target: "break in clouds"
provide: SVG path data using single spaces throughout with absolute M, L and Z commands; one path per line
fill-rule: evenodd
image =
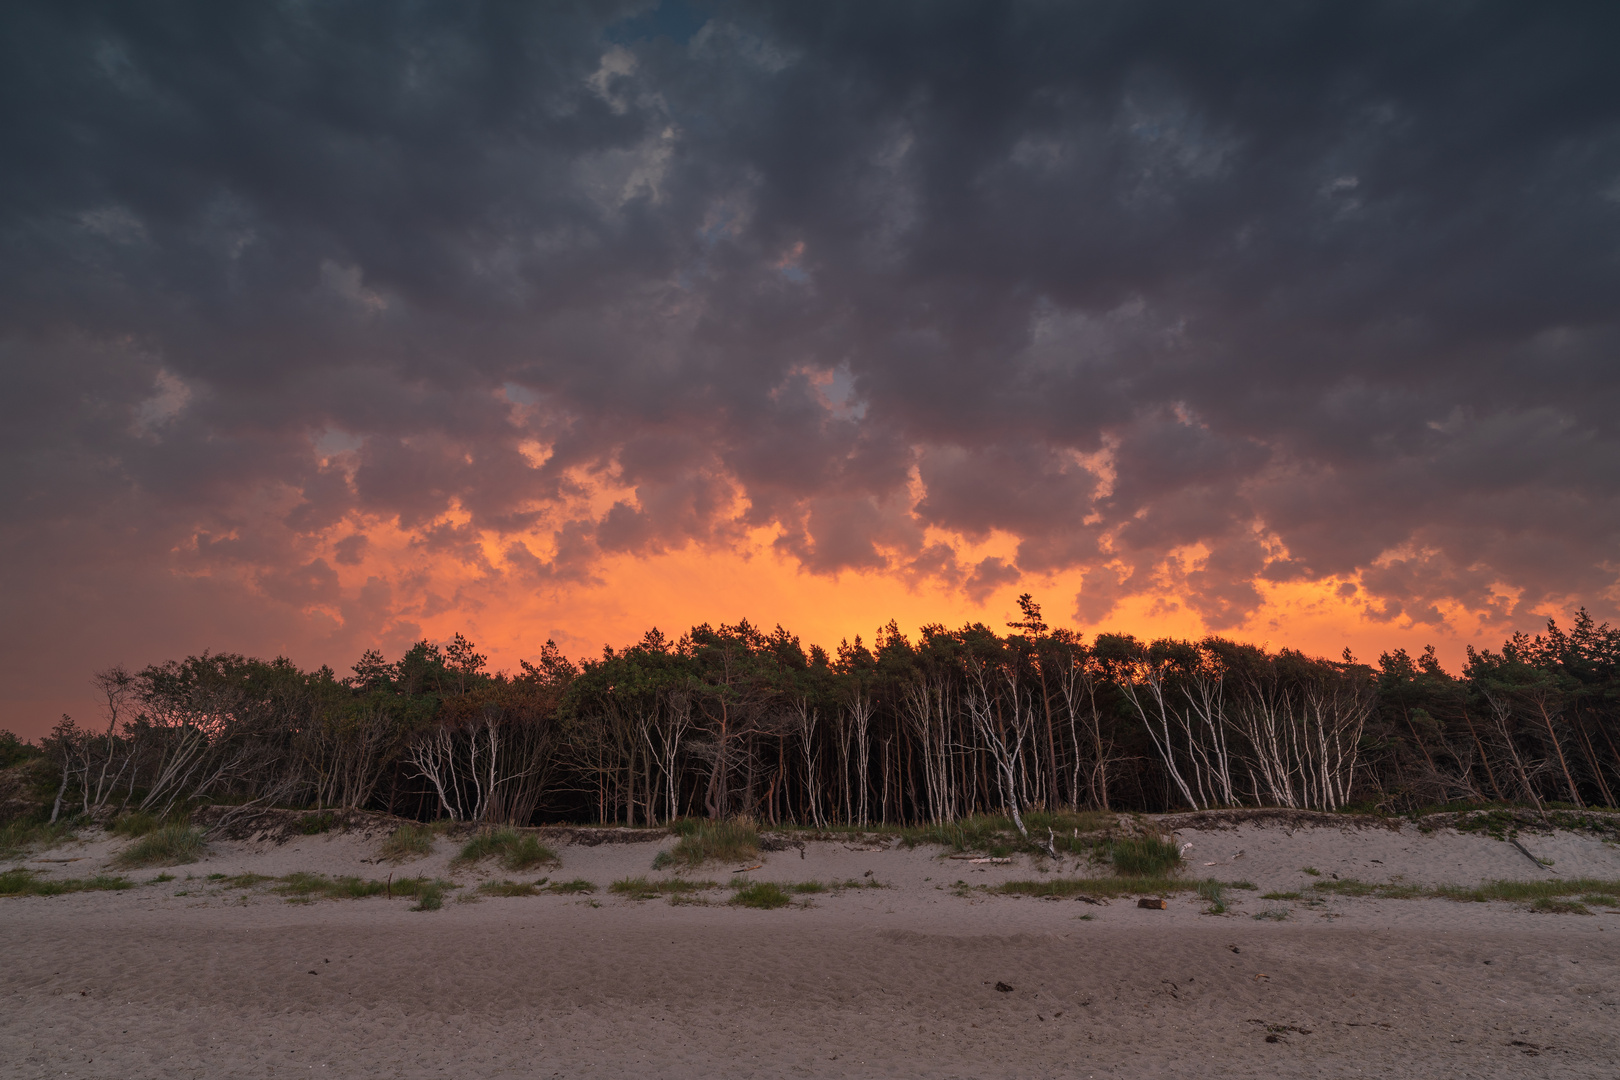
M 187 618 L 215 641 L 317 603 L 335 604 L 358 642 L 395 617 L 405 573 L 335 598 L 339 567 L 372 561 L 379 522 L 484 579 L 527 590 L 592 579 L 604 557 L 739 543 L 773 529 L 778 553 L 813 575 L 876 569 L 981 598 L 1032 574 L 1084 570 L 1082 591 L 1048 606 L 1093 626 L 1133 594 L 1172 594 L 1217 631 L 1253 614 L 1264 582 L 1325 582 L 1378 618 L 1437 624 L 1455 607 L 1500 622 L 1553 602 L 1613 613 L 1620 518 L 1616 315 L 1620 292 L 1620 73 L 1616 11 L 1551 4 L 957 4 L 884 5 L 73 4 L 9 4 L 0 34 L 0 333 L 4 586 L 12 637 L 61 645 L 121 621 Z M 1010 537 L 1006 558 L 971 557 L 969 546 Z

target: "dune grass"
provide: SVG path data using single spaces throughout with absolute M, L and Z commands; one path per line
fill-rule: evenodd
M 731 905 L 762 909 L 773 909 L 788 906 L 792 901 L 792 896 L 775 882 L 752 882 L 740 885 L 730 901 Z
M 1113 841 L 1109 846 L 1108 859 L 1118 874 L 1129 876 L 1156 877 L 1167 877 L 1177 873 L 1183 867 L 1179 847 L 1172 841 L 1154 837 L 1131 837 Z
M 196 862 L 206 849 L 201 830 L 182 824 L 171 824 L 159 827 L 146 833 L 115 857 L 114 864 L 126 868 L 178 865 Z
M 542 865 L 559 863 L 558 858 L 554 851 L 539 842 L 538 838 L 531 834 L 521 834 L 511 828 L 498 828 L 479 833 L 464 845 L 453 863 L 462 865 L 475 864 L 488 858 L 498 857 L 502 866 L 509 871 L 521 871 Z
M 1214 879 L 1206 879 L 1197 883 L 1195 888 L 1198 896 L 1208 902 L 1210 906 L 1206 909 L 1206 914 L 1225 914 L 1229 909 L 1225 895 L 1225 887 L 1223 883 Z
M 653 864 L 654 870 L 668 867 L 695 868 L 710 862 L 739 862 L 755 858 L 759 851 L 758 829 L 752 822 L 735 819 L 712 821 L 696 819 L 682 819 L 671 826 L 681 837 L 671 850 L 658 852 Z
M 121 814 L 113 822 L 109 829 L 113 835 L 136 840 L 154 831 L 163 825 L 163 821 L 153 814 L 144 811 L 136 810 Z
M 487 896 L 506 897 L 518 897 L 539 895 L 540 890 L 535 883 L 521 883 L 508 880 L 501 880 L 482 883 L 477 890 L 478 894 Z
M 388 887 L 385 882 L 363 879 L 356 876 L 329 877 L 325 875 L 299 872 L 287 875 L 279 880 L 273 891 L 289 897 L 304 899 L 357 899 L 384 894 Z
M 429 855 L 434 851 L 434 831 L 430 826 L 407 823 L 400 826 L 384 841 L 379 850 L 379 857 L 395 864 Z
M 53 824 L 45 822 L 14 820 L 0 827 L 0 858 L 15 858 L 32 850 L 43 849 L 75 838 L 73 827 L 63 820 Z
M 645 900 L 666 897 L 688 896 L 694 893 L 721 888 L 717 882 L 710 880 L 695 881 L 680 879 L 651 880 L 645 877 L 615 880 L 608 888 L 611 893 L 639 900 Z
M 122 877 L 101 875 L 86 879 L 42 879 L 32 870 L 19 868 L 0 872 L 0 897 L 27 896 L 54 896 L 87 891 L 122 891 L 133 887 L 134 883 Z
M 971 852 L 1004 858 L 1017 853 L 1047 854 L 1046 846 L 1049 842 L 1059 854 L 1088 855 L 1096 850 L 1096 833 L 1117 825 L 1117 815 L 1098 811 L 1052 811 L 1032 810 L 1023 814 L 1028 836 L 1021 835 L 1010 817 L 1003 815 L 973 815 L 953 822 L 903 827 L 893 830 L 907 848 L 927 844 L 947 847 L 958 853 Z

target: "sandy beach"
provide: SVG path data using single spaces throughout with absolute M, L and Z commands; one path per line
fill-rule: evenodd
M 803 896 L 786 909 L 752 910 L 728 904 L 733 866 L 706 867 L 683 876 L 723 884 L 681 905 L 611 893 L 612 881 L 646 875 L 669 837 L 655 831 L 622 843 L 553 843 L 561 864 L 534 875 L 449 865 L 458 845 L 443 838 L 432 855 L 398 866 L 377 861 L 378 830 L 211 841 L 206 858 L 188 866 L 127 872 L 135 889 L 0 899 L 6 961 L 0 973 L 0 1074 L 21 1077 L 247 1077 L 902 1076 L 935 1077 L 1202 1076 L 1620 1076 L 1620 909 L 1594 903 L 1587 914 L 1548 914 L 1514 903 L 1340 896 L 1313 888 L 1325 880 L 1451 885 L 1557 877 L 1620 878 L 1620 849 L 1588 834 L 1558 832 L 1520 838 L 1548 868 L 1492 836 L 1401 827 L 1291 827 L 1277 823 L 1195 828 L 1166 819 L 1185 849 L 1186 875 L 1254 885 L 1230 890 L 1224 915 L 1190 892 L 1169 896 L 1165 910 L 1141 908 L 1127 895 L 1096 903 L 997 894 L 1000 882 L 1095 874 L 1079 859 L 980 864 L 870 836 L 794 843 L 763 855 L 749 880 L 862 884 Z M 459 885 L 438 911 L 414 911 L 402 897 L 290 902 L 269 883 L 239 888 L 231 877 L 296 873 L 440 876 Z M 89 833 L 23 863 L 43 876 L 84 877 L 103 870 L 125 841 Z M 586 880 L 596 891 L 512 897 L 478 896 L 482 881 Z

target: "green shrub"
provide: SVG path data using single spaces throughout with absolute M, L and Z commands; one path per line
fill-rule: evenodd
M 739 887 L 730 901 L 733 905 L 764 909 L 772 909 L 788 906 L 791 902 L 791 896 L 774 882 L 753 882 Z
M 185 825 L 174 824 L 160 827 L 144 835 L 117 855 L 114 861 L 119 866 L 128 868 L 135 867 L 176 865 L 195 862 L 206 851 L 202 831 Z

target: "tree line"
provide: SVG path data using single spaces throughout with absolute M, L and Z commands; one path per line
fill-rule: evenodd
M 421 641 L 394 662 L 369 650 L 347 675 L 221 653 L 95 675 L 103 714 L 89 726 L 65 717 L 39 745 L 53 765 L 51 814 L 169 813 L 203 803 L 375 809 L 418 818 L 518 824 L 562 820 L 651 824 L 691 815 L 817 826 L 942 822 L 976 814 L 1006 814 L 1021 830 L 1027 809 L 1155 810 L 1246 806 L 1401 811 L 1439 804 L 1500 802 L 1614 807 L 1620 769 L 1620 632 L 1580 611 L 1567 632 L 1552 621 L 1536 637 L 1516 633 L 1498 652 L 1469 650 L 1461 675 L 1444 672 L 1431 648 L 1415 658 L 1399 648 L 1370 665 L 1209 638 L 1195 642 L 1104 634 L 1089 640 L 1044 622 L 1039 604 L 1021 596 L 1022 618 L 1000 633 L 982 624 L 924 626 L 913 642 L 892 621 L 867 644 L 858 636 L 831 655 L 778 627 L 769 633 L 748 623 L 697 626 L 675 641 L 652 629 L 638 643 L 574 664 L 552 643 L 515 673 L 489 672 L 486 658 L 459 633 L 446 647 Z

